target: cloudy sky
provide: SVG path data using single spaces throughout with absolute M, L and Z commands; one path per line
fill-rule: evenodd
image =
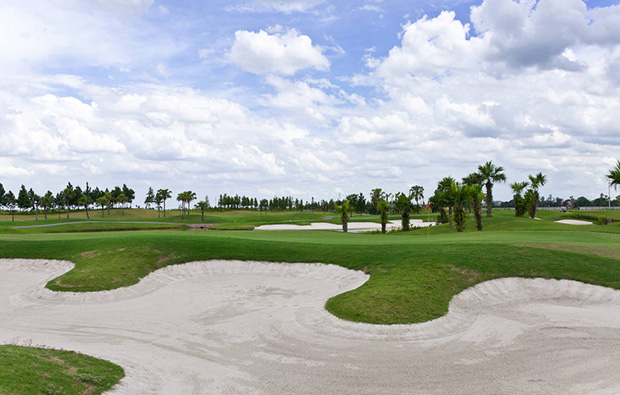
M 620 0 L 209 0 L 1 0 L 0 17 L 0 182 L 15 192 L 22 183 L 40 193 L 61 190 L 68 182 L 109 187 L 125 183 L 137 191 L 140 204 L 148 187 L 196 191 L 200 199 L 208 193 L 212 204 L 219 193 L 327 199 L 380 187 L 390 192 L 405 191 L 413 184 L 423 185 L 429 196 L 442 176 L 462 178 L 488 159 L 504 167 L 509 182 L 522 181 L 531 173 L 544 172 L 549 181 L 542 195 L 595 197 L 608 191 L 605 175 L 620 157 Z M 511 195 L 508 185 L 496 188 L 495 198 L 509 200 Z

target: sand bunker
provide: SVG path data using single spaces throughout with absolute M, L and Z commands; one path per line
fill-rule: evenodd
M 566 220 L 559 220 L 554 222 L 559 223 L 571 225 L 576 225 L 580 226 L 581 225 L 593 225 L 593 223 L 591 222 L 579 220 L 564 219 Z
M 255 228 L 255 230 L 329 230 L 342 231 L 342 225 L 329 223 L 312 223 L 308 225 L 280 224 L 270 225 L 262 225 Z M 381 230 L 381 223 L 363 222 L 348 222 L 348 232 L 364 232 L 377 230 Z M 430 222 L 423 222 L 423 220 L 414 219 L 410 221 L 410 226 L 413 228 L 434 226 L 436 223 Z M 401 228 L 401 221 L 396 220 L 394 221 L 389 221 L 386 227 L 386 231 L 395 230 Z
M 0 260 L 0 342 L 26 342 L 79 351 L 116 362 L 126 368 L 127 377 L 110 393 L 117 394 L 297 394 L 496 393 L 575 394 L 620 392 L 620 291 L 570 281 L 510 279 L 491 280 L 463 292 L 452 300 L 448 316 L 425 324 L 384 326 L 346 322 L 333 317 L 322 308 L 327 298 L 362 285 L 369 276 L 333 265 L 211 261 L 172 266 L 152 273 L 135 286 L 98 293 L 55 293 L 42 288 L 46 281 L 72 268 L 71 263 L 52 261 Z

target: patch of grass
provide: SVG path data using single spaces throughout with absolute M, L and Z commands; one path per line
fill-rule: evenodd
M 44 348 L 38 348 L 8 345 L 0 345 L 0 394 L 14 395 L 33 394 L 94 395 L 101 394 L 111 388 L 124 377 L 124 370 L 119 366 L 107 361 L 70 351 L 63 351 Z

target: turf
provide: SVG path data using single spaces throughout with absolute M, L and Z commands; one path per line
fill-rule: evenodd
M 109 362 L 74 352 L 49 349 L 8 345 L 0 345 L 0 394 L 7 395 L 40 394 L 84 395 L 89 394 L 95 395 L 100 394 L 108 390 L 124 376 L 123 368 Z

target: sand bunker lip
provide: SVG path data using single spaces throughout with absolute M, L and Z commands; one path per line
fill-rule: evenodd
M 111 393 L 120 394 L 265 393 L 400 393 L 497 393 L 517 389 L 524 393 L 616 393 L 620 392 L 620 291 L 566 280 L 506 278 L 484 282 L 458 294 L 451 301 L 449 314 L 437 320 L 417 325 L 370 325 L 339 320 L 323 309 L 327 298 L 360 286 L 370 278 L 366 274 L 333 265 L 222 261 L 194 262 L 155 270 L 136 285 L 111 291 L 88 293 L 56 293 L 43 288 L 45 282 L 73 268 L 71 262 L 12 260 L 0 260 L 0 274 L 6 283 L 0 290 L 0 343 L 16 338 L 31 339 L 34 343 L 80 351 L 121 364 L 128 374 Z
M 572 225 L 578 226 L 589 225 L 593 225 L 593 223 L 588 221 L 578 220 L 565 219 L 563 220 L 554 221 L 557 223 Z
M 254 230 L 265 230 L 269 231 L 282 230 L 327 230 L 342 231 L 342 225 L 322 222 L 316 222 L 309 225 L 282 224 L 262 225 L 254 228 Z M 355 233 L 371 231 L 381 230 L 381 223 L 363 222 L 348 222 L 348 231 Z M 413 219 L 415 220 L 410 220 L 410 226 L 413 228 L 428 227 L 436 224 L 432 222 L 423 222 L 423 220 Z M 401 228 L 401 221 L 395 220 L 387 222 L 386 230 L 389 231 Z

